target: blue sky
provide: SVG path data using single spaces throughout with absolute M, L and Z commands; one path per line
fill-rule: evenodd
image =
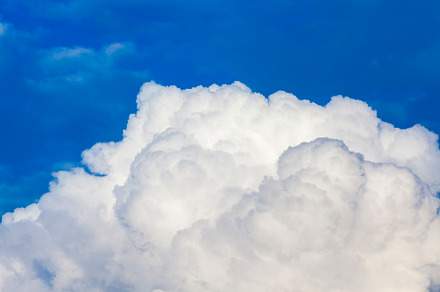
M 67 169 L 80 163 L 80 152 L 98 142 L 120 140 L 129 114 L 135 111 L 135 98 L 142 83 L 153 80 L 163 85 L 176 85 L 183 88 L 240 81 L 266 96 L 278 90 L 291 92 L 300 97 L 325 105 L 333 95 L 340 94 L 364 100 L 377 111 L 380 118 L 402 129 L 418 123 L 440 134 L 440 118 L 438 114 L 440 90 L 440 1 L 386 1 L 370 0 L 348 1 L 260 1 L 181 1 L 102 0 L 50 1 L 0 0 L 0 128 L 2 135 L 0 146 L 0 214 L 33 202 L 46 191 L 53 171 Z

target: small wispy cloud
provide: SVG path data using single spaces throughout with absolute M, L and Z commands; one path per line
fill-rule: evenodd
M 0 23 L 0 35 L 1 35 L 5 34 L 6 30 L 6 25 L 2 23 Z
M 120 43 L 115 43 L 108 45 L 105 49 L 105 53 L 108 55 L 112 55 L 112 54 L 125 48 L 126 46 L 124 44 Z
M 131 71 L 119 68 L 115 63 L 121 55 L 128 56 L 132 56 L 136 53 L 134 45 L 130 43 L 114 43 L 104 46 L 98 50 L 82 47 L 60 47 L 43 50 L 40 53 L 39 67 L 44 76 L 38 76 L 40 80 L 29 80 L 29 82 L 39 84 L 39 86 L 57 86 L 57 82 L 62 79 L 66 81 L 77 81 L 84 82 L 91 78 L 95 78 L 107 75 L 111 71 L 114 75 L 118 72 L 123 72 L 137 74 L 136 70 Z
M 57 48 L 59 49 L 55 49 L 51 56 L 54 60 L 58 60 L 68 58 L 77 58 L 81 57 L 85 55 L 89 55 L 93 53 L 94 52 L 90 49 L 82 48 L 72 48 L 74 49 L 66 48 Z

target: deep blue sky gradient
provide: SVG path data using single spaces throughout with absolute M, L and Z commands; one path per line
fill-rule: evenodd
M 418 123 L 440 134 L 440 91 L 440 1 L 381 1 L 377 0 L 337 1 L 263 1 L 155 0 L 151 1 L 131 0 L 96 0 L 56 1 L 0 0 L 0 74 L 0 126 L 2 140 L 0 144 L 0 214 L 33 202 L 47 191 L 52 172 L 80 165 L 80 152 L 98 142 L 120 140 L 129 114 L 135 112 L 135 99 L 142 82 L 153 80 L 164 85 L 176 85 L 183 88 L 240 81 L 266 96 L 278 90 L 283 90 L 320 104 L 326 104 L 331 96 L 339 94 L 364 100 L 377 111 L 380 118 L 404 129 Z

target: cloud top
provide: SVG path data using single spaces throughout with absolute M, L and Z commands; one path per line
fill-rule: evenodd
M 317 291 L 434 291 L 439 283 L 440 254 L 436 245 L 440 237 L 437 193 L 440 188 L 440 154 L 437 135 L 420 126 L 402 130 L 379 120 L 374 112 L 365 102 L 337 96 L 323 107 L 284 92 L 278 92 L 266 98 L 238 82 L 231 85 L 202 87 L 184 90 L 151 83 L 144 84 L 137 98 L 138 112 L 130 116 L 122 142 L 99 143 L 82 153 L 85 167 L 56 173 L 49 192 L 37 203 L 4 215 L 0 228 L 0 288 L 4 291 L 86 290 L 91 291 Z M 113 46 L 112 53 L 121 47 Z

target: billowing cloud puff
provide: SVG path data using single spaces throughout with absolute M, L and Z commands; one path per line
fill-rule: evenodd
M 161 86 L 151 82 L 143 86 L 137 100 L 138 112 L 130 117 L 122 142 L 98 143 L 82 154 L 85 167 L 56 173 L 49 192 L 37 203 L 4 215 L 0 229 L 0 289 L 4 291 L 322 291 L 437 291 L 440 284 L 440 238 L 439 201 L 436 196 L 440 189 L 440 154 L 437 135 L 418 125 L 404 131 L 379 120 L 374 111 L 363 102 L 337 96 L 323 107 L 284 92 L 275 93 L 267 99 L 238 82 L 228 86 L 199 87 L 187 90 Z

